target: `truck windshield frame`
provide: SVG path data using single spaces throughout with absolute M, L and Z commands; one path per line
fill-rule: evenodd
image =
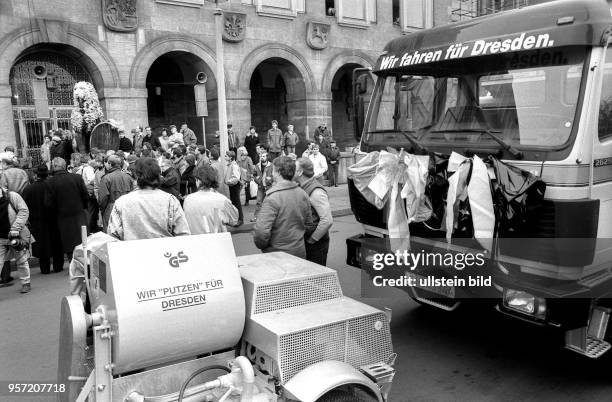
M 541 160 L 546 153 L 546 160 L 561 160 L 569 154 L 576 135 L 585 94 L 585 86 L 591 54 L 591 46 L 568 46 L 505 54 L 403 67 L 377 73 L 378 78 L 366 118 L 361 149 L 367 152 L 389 146 L 411 148 L 405 137 L 409 133 L 422 147 L 432 151 L 448 153 L 453 150 L 458 152 L 495 153 L 510 159 L 516 157 L 486 133 L 492 133 L 515 149 L 522 151 L 526 159 Z

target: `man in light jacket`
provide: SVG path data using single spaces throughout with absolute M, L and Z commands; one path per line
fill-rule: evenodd
M 295 180 L 306 193 L 309 197 L 313 219 L 313 224 L 311 230 L 307 230 L 305 239 L 306 255 L 306 259 L 321 265 L 326 265 L 327 256 L 329 247 L 329 231 L 332 225 L 333 221 L 331 209 L 327 192 L 317 179 L 314 178 L 314 168 L 311 160 L 307 158 L 299 158 L 296 163 L 296 171 Z
M 326 157 L 319 151 L 319 146 L 315 143 L 312 147 L 312 151 L 308 157 L 313 164 L 314 172 L 314 177 L 322 183 L 323 175 L 327 172 L 328 168 Z
M 290 157 L 282 156 L 273 161 L 273 170 L 274 184 L 268 191 L 258 215 L 254 230 L 254 241 L 256 246 L 264 252 L 283 251 L 301 258 L 306 258 L 306 251 L 304 241 L 306 228 L 312 226 L 312 218 L 310 202 L 306 193 L 293 181 L 296 165 Z

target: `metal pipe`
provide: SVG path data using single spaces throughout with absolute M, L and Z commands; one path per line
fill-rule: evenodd
M 248 402 L 252 401 L 253 396 L 254 392 L 254 388 L 255 376 L 253 366 L 247 358 L 243 356 L 239 356 L 234 360 L 234 364 L 240 369 L 242 377 L 243 385 L 240 402 Z

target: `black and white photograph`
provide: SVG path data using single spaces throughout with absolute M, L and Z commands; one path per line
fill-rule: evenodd
M 612 0 L 0 0 L 0 402 L 421 402 L 611 401 L 612 389 Z

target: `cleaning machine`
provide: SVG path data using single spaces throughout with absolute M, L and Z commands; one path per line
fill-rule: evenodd
M 78 295 L 64 296 L 61 307 L 58 383 L 66 384 L 66 392 L 59 396 L 60 402 L 87 401 L 163 402 L 180 401 L 239 401 L 243 402 L 284 401 L 386 401 L 395 372 L 393 366 L 395 358 L 390 335 L 390 314 L 344 296 L 336 271 L 281 252 L 236 257 L 230 233 L 130 241 L 116 241 L 110 238 L 89 247 L 85 244 L 83 254 L 88 304 Z

